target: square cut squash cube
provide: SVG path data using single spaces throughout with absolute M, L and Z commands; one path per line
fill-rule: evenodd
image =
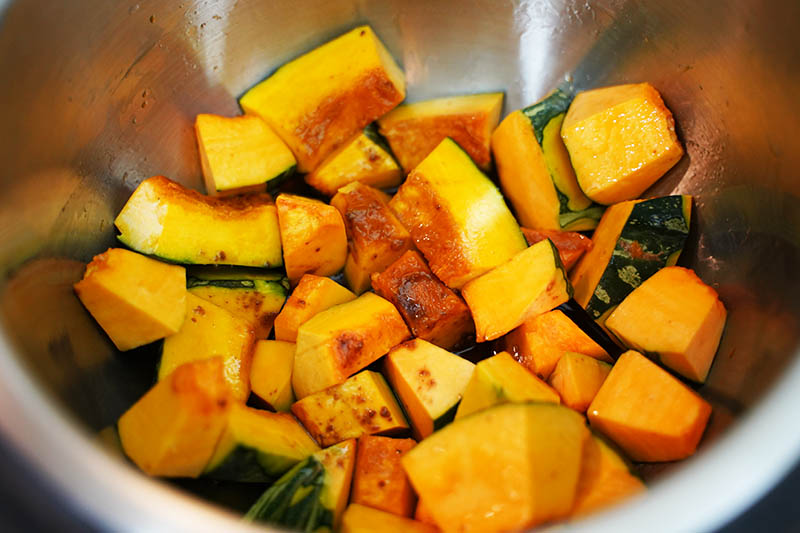
M 307 321 L 318 313 L 337 305 L 356 299 L 356 295 L 344 287 L 329 278 L 306 274 L 300 280 L 276 318 L 274 325 L 276 339 L 294 343 L 297 338 L 298 328 Z
M 292 385 L 292 372 L 296 347 L 294 343 L 275 340 L 258 340 L 254 347 L 249 379 L 251 391 L 273 409 L 277 411 L 289 411 L 292 404 L 295 400 Z
M 416 445 L 416 441 L 407 438 L 402 439 L 371 435 L 363 435 L 358 440 L 356 461 L 351 498 L 352 503 L 364 505 L 399 516 L 408 517 L 413 513 L 416 499 L 414 492 L 400 462 L 402 455 Z
M 373 533 L 377 531 L 384 533 L 436 533 L 440 531 L 438 527 L 394 514 L 372 507 L 354 502 L 347 507 L 342 517 L 341 533 Z
M 547 382 L 559 393 L 563 404 L 580 412 L 585 412 L 611 370 L 610 364 L 580 353 L 568 352 L 561 357 Z

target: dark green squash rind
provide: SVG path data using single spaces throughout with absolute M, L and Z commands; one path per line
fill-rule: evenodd
M 543 141 L 543 135 L 544 129 L 551 120 L 558 115 L 566 112 L 575 95 L 570 91 L 558 88 L 542 100 L 532 105 L 521 110 L 522 114 L 526 116 L 531 123 L 534 135 L 540 147 Z
M 296 459 L 263 453 L 254 448 L 239 444 L 212 470 L 204 473 L 203 476 L 214 479 L 242 482 L 271 482 L 289 470 L 298 463 Z

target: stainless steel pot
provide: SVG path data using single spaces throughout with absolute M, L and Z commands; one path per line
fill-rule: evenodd
M 800 312 L 800 285 L 794 279 L 800 267 L 800 147 L 797 96 L 800 92 L 800 4 L 794 1 L 664 2 L 606 1 L 369 1 L 365 0 L 124 2 L 23 0 L 0 6 L 1 118 L 0 267 L 4 273 L 0 295 L 3 325 L 0 341 L 0 427 L 3 437 L 92 523 L 113 530 L 244 531 L 235 516 L 163 483 L 146 478 L 95 443 L 94 433 L 111 422 L 148 387 L 153 359 L 146 351 L 118 354 L 75 300 L 70 287 L 90 257 L 115 242 L 112 220 L 137 182 L 159 172 L 201 189 L 192 122 L 198 112 L 237 113 L 236 97 L 284 61 L 363 21 L 371 24 L 406 69 L 410 99 L 474 91 L 505 89 L 507 112 L 533 102 L 568 76 L 580 87 L 647 80 L 658 86 L 675 115 L 688 156 L 650 191 L 694 193 L 697 225 L 686 261 L 718 289 L 730 312 L 726 332 L 709 380 L 699 391 L 715 405 L 713 420 L 698 456 L 682 464 L 651 469 L 656 480 L 647 496 L 568 528 L 577 531 L 704 531 L 717 527 L 759 498 L 800 456 L 800 427 L 795 416 L 800 399 L 800 362 L 797 358 Z

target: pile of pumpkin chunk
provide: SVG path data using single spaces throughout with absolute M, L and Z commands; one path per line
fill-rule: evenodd
M 672 117 L 655 88 L 645 83 L 573 92 L 562 89 L 500 121 L 503 93 L 472 95 L 406 104 L 404 74 L 370 28 L 363 25 L 286 64 L 241 97 L 242 117 L 198 116 L 195 125 L 207 196 L 158 175 L 139 184 L 115 221 L 122 245 L 94 257 L 74 290 L 120 351 L 160 341 L 159 381 L 118 420 L 119 439 L 126 456 L 149 475 L 210 478 L 264 484 L 265 491 L 245 517 L 305 531 L 506 531 L 581 516 L 645 489 L 627 462 L 675 461 L 694 453 L 712 408 L 677 376 L 699 383 L 706 378 L 722 334 L 726 312 L 715 291 L 689 270 L 675 265 L 688 235 L 692 198 L 683 195 L 636 199 L 682 157 Z M 557 309 L 571 298 L 630 351 L 610 354 Z M 275 192 L 283 180 L 304 180 L 317 191 L 314 198 Z M 477 364 L 458 355 L 465 347 L 492 342 Z M 503 194 L 486 174 L 496 170 Z

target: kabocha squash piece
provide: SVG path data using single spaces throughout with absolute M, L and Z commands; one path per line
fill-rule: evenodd
M 378 133 L 373 123 L 326 158 L 315 171 L 305 176 L 305 181 L 324 194 L 332 197 L 342 187 L 354 182 L 359 182 L 379 189 L 397 186 L 402 181 L 404 174 L 385 141 Z
M 189 292 L 222 308 L 251 324 L 256 338 L 263 339 L 270 335 L 275 318 L 286 300 L 289 287 L 288 280 L 281 274 L 273 272 L 258 272 L 237 268 L 201 267 L 189 269 L 187 284 Z
M 244 516 L 244 520 L 264 522 L 298 531 L 321 532 L 330 533 L 337 530 L 348 501 L 356 453 L 356 440 L 348 440 L 315 453 L 296 465 L 269 488 L 262 495 Z
M 407 104 L 402 104 L 378 120 L 381 134 L 386 137 L 406 174 L 413 170 L 444 138 L 451 138 L 461 147 L 482 170 L 487 171 L 491 165 L 491 156 L 490 147 L 491 135 L 498 123 L 503 103 L 503 92 L 470 95 L 454 96 Z
M 452 421 L 463 393 L 473 374 L 475 367 L 473 363 L 421 339 L 417 338 L 406 342 L 392 349 L 387 356 L 385 362 L 385 374 L 403 406 L 410 420 L 416 439 L 421 440 Z
M 162 176 L 156 176 L 143 181 L 135 190 L 115 220 L 115 225 L 120 230 L 119 240 L 138 252 L 159 257 L 172 262 L 195 264 L 218 264 L 263 267 L 275 267 L 283 265 L 276 207 L 268 194 L 255 194 L 225 198 L 218 198 L 202 195 Z
M 275 480 L 302 460 L 320 449 L 293 416 L 283 413 L 273 413 L 248 407 L 242 404 L 233 404 L 227 415 L 227 425 L 205 470 L 204 476 L 217 479 L 244 482 L 269 482 Z
M 292 150 L 298 160 L 298 171 L 305 173 L 313 171 L 327 156 L 369 124 L 399 104 L 405 98 L 405 81 L 403 73 L 370 27 L 360 26 L 282 66 L 269 77 L 246 92 L 240 99 L 240 104 L 246 113 L 258 115 L 267 122 Z
M 447 350 L 461 345 L 474 334 L 474 324 L 470 313 L 464 301 L 455 293 L 434 276 L 422 257 L 417 251 L 409 250 L 382 272 L 372 274 L 372 286 L 375 292 L 393 303 L 402 315 L 414 336 L 428 341 Z
M 609 506 L 646 490 L 644 483 L 637 476 L 632 473 L 630 468 L 623 458 L 601 438 L 593 434 L 584 446 L 582 464 L 575 501 L 571 516 L 578 517 Z
M 163 380 L 178 367 L 188 362 L 202 360 L 217 356 L 222 357 L 225 367 L 225 378 L 235 398 L 241 401 L 246 401 L 250 391 L 249 377 L 254 339 L 253 331 L 249 323 L 238 318 L 224 309 L 189 293 L 186 297 L 186 314 L 181 330 L 164 340 L 158 371 L 158 379 Z
M 608 205 L 636 198 L 680 160 L 684 152 L 676 136 L 673 117 L 657 90 L 649 82 L 602 88 L 579 93 L 570 106 L 561 128 L 561 135 L 568 151 L 580 187 L 587 196 L 598 203 Z
M 567 352 L 559 360 L 554 371 L 549 377 L 548 382 L 559 394 L 564 405 L 580 412 L 585 412 L 611 370 L 610 364 L 579 353 Z
M 539 102 L 529 107 L 513 112 L 504 119 L 492 136 L 491 144 L 495 159 L 502 189 L 514 208 L 521 223 L 525 226 L 536 229 L 581 231 L 594 229 L 604 209 L 595 204 L 580 190 L 568 155 L 560 136 L 561 126 L 572 97 L 568 92 L 556 90 Z
M 296 347 L 294 343 L 274 340 L 258 340 L 254 347 L 249 379 L 252 392 L 272 408 L 277 411 L 289 411 L 295 400 L 292 388 L 292 372 Z
M 472 314 L 475 324 L 477 341 L 481 342 L 498 338 L 519 326 L 527 319 L 550 310 L 567 301 L 572 295 L 572 288 L 560 261 L 558 251 L 550 240 L 546 240 L 535 244 L 513 256 L 509 261 L 470 281 L 463 287 L 462 294 Z
M 586 252 L 592 248 L 592 242 L 590 238 L 578 232 L 567 232 L 555 230 L 534 230 L 526 228 L 521 229 L 529 245 L 532 245 L 543 240 L 550 239 L 557 249 L 563 266 L 567 272 L 575 265 L 580 257 Z
M 438 526 L 435 521 L 432 515 L 428 509 L 420 499 L 418 499 L 414 517 L 416 521 L 431 525 L 436 526 L 438 531 Z
M 629 294 L 607 319 L 606 327 L 628 346 L 638 351 L 656 355 L 663 364 L 687 378 L 700 382 L 705 381 L 719 344 L 726 320 L 726 311 L 715 290 L 707 285 L 691 270 L 674 266 L 665 268 L 656 273 Z
M 657 365 L 635 351 L 628 351 L 619 358 L 589 407 L 587 414 L 592 426 L 620 446 L 633 461 L 656 462 L 680 460 L 693 454 L 702 435 L 711 412 L 711 406 L 697 394 Z
M 581 464 L 583 447 L 590 434 L 581 415 L 570 409 L 556 405 L 529 403 L 497 406 L 458 420 L 430 436 L 404 455 L 401 462 L 419 496 L 443 531 L 482 532 L 522 530 L 544 522 L 566 516 L 573 506 Z
M 306 273 L 322 276 L 328 276 L 339 272 L 344 266 L 347 255 L 347 239 L 344 223 L 340 214 L 335 208 L 320 201 L 291 194 L 280 194 L 276 200 L 285 268 L 289 279 L 295 283 Z
M 331 202 L 341 213 L 346 225 L 349 253 L 345 267 L 345 278 L 350 288 L 357 294 L 361 294 L 370 287 L 372 273 L 381 272 L 413 246 L 410 234 L 387 205 L 388 197 L 378 189 L 356 182 L 341 188 Z
M 118 349 L 124 351 L 149 343 L 177 332 L 183 323 L 185 313 L 186 285 L 186 275 L 183 267 L 163 263 L 124 249 L 110 248 L 105 252 L 94 257 L 87 266 L 82 279 L 74 285 L 74 289 L 82 303 L 110 338 Z
M 356 295 L 344 287 L 328 278 L 307 274 L 302 277 L 275 320 L 275 339 L 290 342 L 295 342 L 297 338 L 297 331 L 300 326 L 318 313 L 337 305 L 356 299 Z
M 552 387 L 529 372 L 512 358 L 507 352 L 501 352 L 478 363 L 463 393 L 463 397 L 454 418 L 459 419 L 478 411 L 497 405 L 507 403 L 520 403 L 532 401 L 559 404 L 560 400 L 559 395 Z
M 357 453 L 351 496 L 351 503 L 364 505 L 399 516 L 408 517 L 414 512 L 416 497 L 400 462 L 402 455 L 415 446 L 416 442 L 412 439 L 400 439 L 378 436 L 366 435 L 358 438 Z
M 367 293 L 354 300 L 338 305 L 317 314 L 298 329 L 296 352 L 293 371 L 293 387 L 297 397 L 301 398 L 342 382 L 386 353 L 393 347 L 409 338 L 410 333 L 395 307 L 386 300 L 372 293 Z
M 494 184 L 479 170 L 464 151 L 451 139 L 445 139 L 413 170 L 390 202 L 390 206 L 411 234 L 417 247 L 424 255 L 434 274 L 450 288 L 461 288 L 464 284 L 508 260 L 526 248 L 526 243 L 517 223 Z
M 200 361 L 190 362 L 179 367 L 165 379 L 155 385 L 119 418 L 118 425 L 120 440 L 125 453 L 136 465 L 149 475 L 176 477 L 197 477 L 203 472 L 213 453 L 227 422 L 227 413 L 233 402 L 224 374 L 224 364 L 220 357 Z
M 381 374 L 366 370 L 337 385 L 306 397 L 292 405 L 292 411 L 318 443 L 322 446 L 328 446 L 349 438 L 356 438 L 366 434 L 396 434 L 408 429 L 408 424 L 392 392 Z
M 209 195 L 230 195 L 251 192 L 266 192 L 267 186 L 279 183 L 294 172 L 296 161 L 293 154 L 282 140 L 257 116 L 242 116 L 230 118 L 209 114 L 201 114 L 196 117 L 195 128 L 206 190 Z
M 673 195 L 645 200 L 625 202 L 612 206 L 607 210 L 593 235 L 593 248 L 578 261 L 570 276 L 574 290 L 574 299 L 582 306 L 601 324 L 619 303 L 632 291 L 661 268 L 675 264 L 684 246 L 689 231 L 691 212 L 691 195 Z
M 354 502 L 350 504 L 344 513 L 342 520 L 341 533 L 373 533 L 377 532 L 386 533 L 435 533 L 439 531 L 436 527 L 374 508 L 359 504 Z

